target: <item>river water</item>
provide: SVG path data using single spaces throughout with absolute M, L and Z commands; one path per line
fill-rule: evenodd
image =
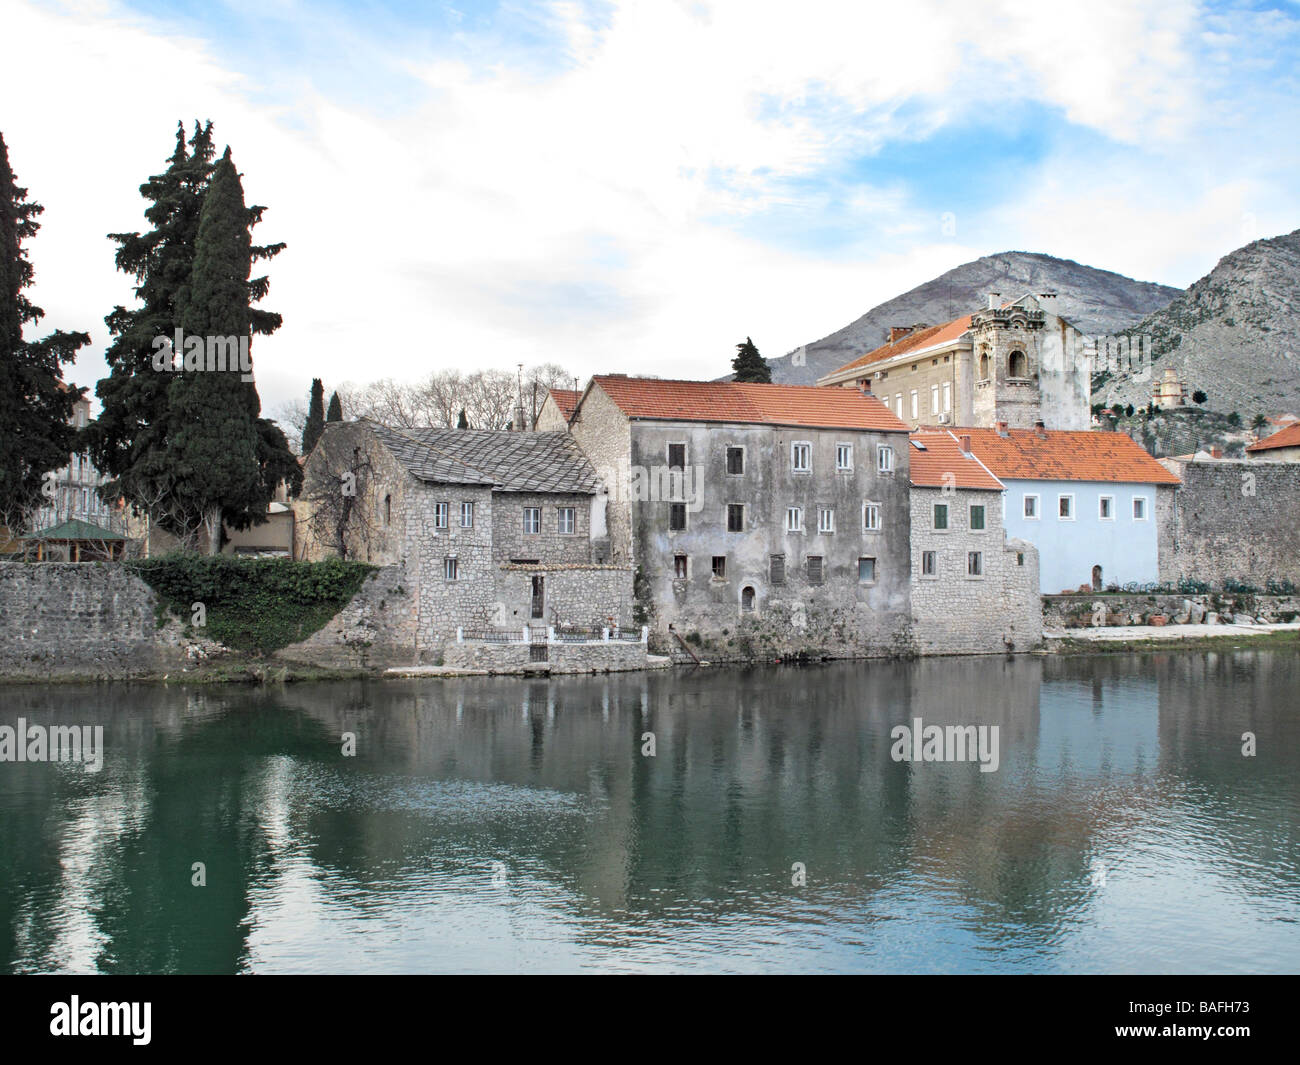
M 942 659 L 564 678 L 332 683 L 261 688 L 109 685 L 0 688 L 0 726 L 103 726 L 102 769 L 69 762 L 0 762 L 0 972 L 448 972 L 507 971 L 972 972 L 1300 972 L 1300 652 L 1263 650 L 1074 658 Z M 982 772 L 978 761 L 895 761 L 893 728 L 922 724 L 997 726 L 998 768 Z

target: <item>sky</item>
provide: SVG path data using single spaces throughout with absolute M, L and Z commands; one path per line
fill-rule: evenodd
M 105 234 L 145 229 L 139 184 L 165 167 L 178 120 L 212 119 L 219 149 L 229 143 L 249 201 L 268 207 L 255 238 L 288 246 L 269 266 L 271 292 L 261 305 L 284 314 L 283 329 L 254 343 L 254 365 L 265 411 L 305 398 L 314 375 L 330 388 L 388 377 L 416 381 L 434 370 L 558 362 L 580 376 L 611 371 L 704 379 L 726 373 L 737 342 L 750 335 L 766 356 L 780 355 L 840 328 L 875 305 L 964 262 L 1006 249 L 1042 252 L 1182 288 L 1239 245 L 1300 227 L 1300 4 L 1153 0 L 906 0 L 483 2 L 245 0 L 40 2 L 0 0 L 7 52 L 0 68 L 0 124 L 18 180 L 47 209 L 29 250 L 45 327 L 87 330 L 94 339 L 67 377 L 88 386 L 106 373 L 104 315 L 133 296 Z

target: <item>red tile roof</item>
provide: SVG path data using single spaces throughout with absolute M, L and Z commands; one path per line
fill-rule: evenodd
M 581 394 L 579 391 L 569 389 L 551 388 L 548 393 L 555 401 L 556 405 L 565 418 L 571 418 Z
M 631 418 L 676 421 L 724 422 L 894 432 L 907 432 L 907 427 L 881 401 L 854 388 L 825 388 L 813 386 L 738 383 L 729 381 L 681 381 L 608 375 L 595 376 L 592 383 L 605 391 L 622 412 Z
M 1058 480 L 1161 484 L 1180 484 L 1180 480 L 1127 435 L 1119 432 L 1063 430 L 1045 430 L 1041 436 L 1037 430 L 1011 429 L 1005 438 L 994 428 L 957 428 L 954 434 L 971 436 L 973 453 L 1000 479 Z
M 919 352 L 955 341 L 971 328 L 972 315 L 968 314 L 943 324 L 929 327 L 907 335 L 892 344 L 887 343 L 831 372 L 837 374 L 846 370 L 863 367 L 908 353 Z
M 1300 447 L 1300 423 L 1296 423 L 1248 446 L 1246 450 L 1250 452 L 1259 452 L 1277 448 L 1292 447 Z
M 950 484 L 955 488 L 1001 491 L 1005 486 L 991 474 L 979 460 L 962 450 L 958 436 L 948 431 L 922 431 L 911 433 L 910 439 L 913 445 L 910 451 L 910 479 L 913 486 L 942 488 Z M 924 450 L 918 449 L 917 444 L 923 445 Z

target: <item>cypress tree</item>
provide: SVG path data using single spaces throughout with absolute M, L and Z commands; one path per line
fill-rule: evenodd
M 459 413 L 457 428 L 462 429 L 467 429 L 470 427 L 466 411 L 463 407 Z
M 301 439 L 301 453 L 304 457 L 308 455 L 314 447 L 323 430 L 325 418 L 323 391 L 323 382 L 318 378 L 314 378 L 311 387 L 308 412 Z
M 733 359 L 732 365 L 735 381 L 745 383 L 771 383 L 771 370 L 767 362 L 763 359 L 751 338 L 747 337 L 745 342 L 737 345 L 737 354 Z
M 336 390 L 332 394 L 329 402 L 326 422 L 338 422 L 343 420 L 342 408 L 340 398 Z
M 22 244 L 37 233 L 43 206 L 27 199 L 27 190 L 18 186 L 9 163 L 7 145 L 0 133 L 0 520 L 13 534 L 24 530 L 30 512 L 40 504 L 42 475 L 67 463 L 77 434 L 68 421 L 82 389 L 63 387 L 61 366 L 74 360 L 77 350 L 91 341 L 87 334 L 57 331 L 38 342 L 24 341 L 23 326 L 40 321 L 45 312 L 30 302 L 24 291 L 32 284 L 34 273 Z
M 186 514 L 197 515 L 208 534 L 209 554 L 220 551 L 223 518 L 239 527 L 265 520 L 265 510 L 281 479 L 288 479 L 296 492 L 302 477 L 281 430 L 260 416 L 260 403 L 249 366 L 191 368 L 189 345 L 196 338 L 206 338 L 210 354 L 212 338 L 227 337 L 250 341 L 253 326 L 249 278 L 253 256 L 250 232 L 254 214 L 245 205 L 241 183 L 228 147 L 215 168 L 201 210 L 190 282 L 181 290 L 176 311 L 186 340 L 186 371 L 174 374 L 168 390 L 169 425 L 166 449 L 168 466 L 176 474 L 175 492 Z

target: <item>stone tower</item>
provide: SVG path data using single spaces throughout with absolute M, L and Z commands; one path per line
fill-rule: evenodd
M 1042 370 L 1040 347 L 1045 315 L 1034 296 L 1027 296 L 1003 307 L 999 293 L 989 295 L 989 307 L 972 315 L 971 333 L 974 387 L 972 406 L 973 421 L 976 426 L 992 427 L 1001 421 L 1013 428 L 1031 428 L 1043 418 L 1040 376 Z

